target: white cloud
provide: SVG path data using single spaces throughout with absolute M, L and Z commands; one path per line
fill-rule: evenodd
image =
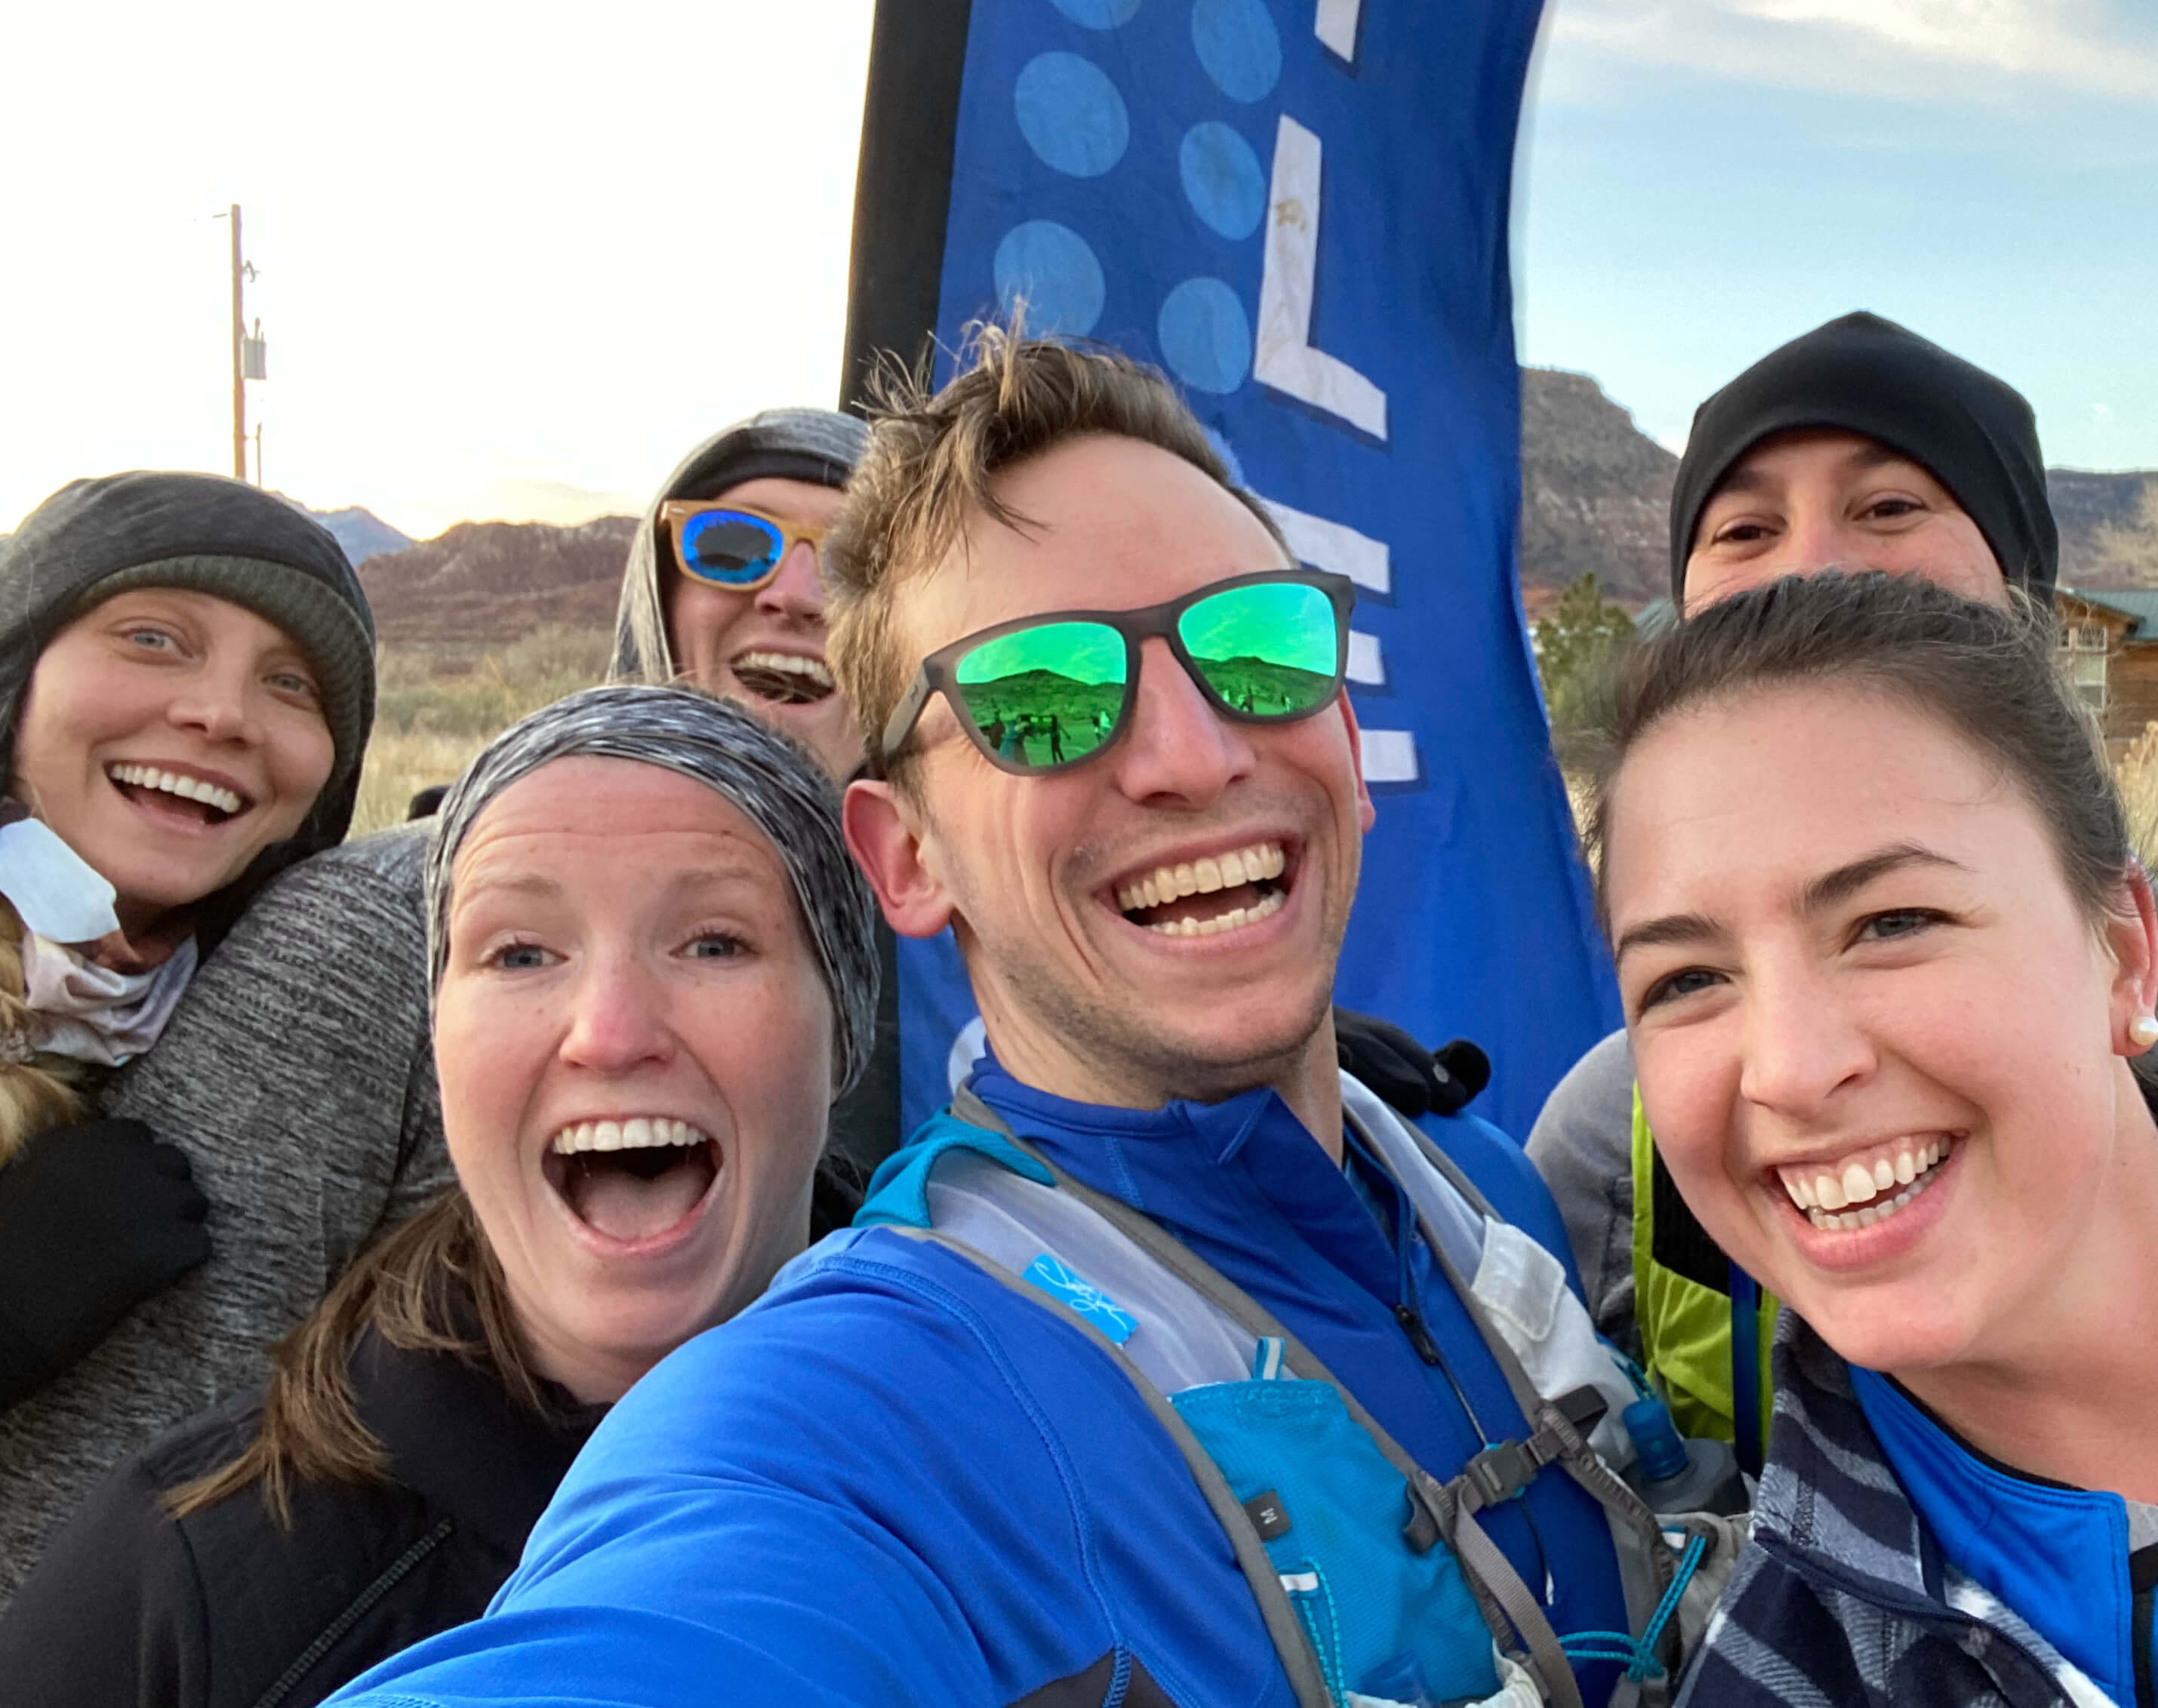
M 2030 89 L 2063 89 L 2158 106 L 2158 34 L 2129 22 L 2124 0 L 1553 0 L 1547 15 L 1551 41 L 1572 61 L 1583 49 L 1616 60 L 1697 70 L 1725 79 L 1844 94 L 1897 96 L 1915 101 L 1999 101 Z

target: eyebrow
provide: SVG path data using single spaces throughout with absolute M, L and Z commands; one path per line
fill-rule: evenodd
M 1798 911 L 1805 917 L 1820 914 L 1886 875 L 1915 866 L 1968 871 L 1964 864 L 1917 844 L 1901 843 L 1887 846 L 1807 881 L 1798 892 Z M 1613 962 L 1623 959 L 1629 950 L 1652 947 L 1680 947 L 1718 942 L 1728 937 L 1727 928 L 1711 918 L 1697 913 L 1680 913 L 1649 920 L 1624 932 L 1614 947 Z
M 1915 866 L 1968 871 L 1961 863 L 1917 844 L 1899 842 L 1810 880 L 1799 893 L 1799 909 L 1802 915 L 1815 915 L 1856 893 L 1884 875 Z

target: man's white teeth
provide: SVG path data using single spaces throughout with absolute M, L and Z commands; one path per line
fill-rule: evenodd
M 1919 1146 L 1904 1148 L 1893 1155 L 1851 1160 L 1839 1172 L 1799 1168 L 1779 1168 L 1779 1177 L 1793 1202 L 1819 1227 L 1833 1230 L 1867 1226 L 1895 1213 L 1930 1183 L 1930 1170 L 1950 1152 L 1952 1141 L 1938 1139 Z M 1876 1204 L 1900 1185 L 1903 1189 Z
M 239 813 L 245 803 L 240 797 L 231 791 L 205 782 L 139 765 L 119 764 L 108 767 L 108 776 L 112 781 L 133 787 L 159 791 L 202 802 L 227 814 Z
M 797 654 L 764 651 L 748 651 L 732 661 L 736 668 L 762 669 L 800 676 L 829 690 L 836 685 L 828 667 L 820 660 Z
M 1204 920 L 1187 919 L 1150 924 L 1147 928 L 1156 934 L 1186 937 L 1212 935 L 1262 921 L 1278 911 L 1285 903 L 1285 897 L 1281 891 L 1272 891 L 1248 907 L 1231 909 L 1224 914 Z
M 557 1153 L 568 1154 L 587 1151 L 605 1151 L 672 1146 L 702 1145 L 709 1136 L 686 1122 L 666 1117 L 634 1117 L 619 1122 L 610 1120 L 581 1122 L 563 1128 L 554 1136 L 550 1148 Z
M 1278 844 L 1268 842 L 1222 855 L 1158 869 L 1154 873 L 1127 885 L 1117 891 L 1118 907 L 1126 911 L 1159 906 L 1190 895 L 1208 893 L 1279 877 L 1286 869 L 1285 855 Z M 1264 917 L 1254 909 L 1242 911 L 1247 916 Z

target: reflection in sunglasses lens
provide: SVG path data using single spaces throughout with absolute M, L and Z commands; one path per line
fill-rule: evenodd
M 1205 683 L 1227 708 L 1257 716 L 1292 716 L 1308 713 L 1325 704 L 1335 691 L 1339 638 L 1335 606 L 1321 589 L 1300 582 L 1268 582 L 1226 590 L 1195 602 L 1179 620 L 1179 634 Z
M 725 585 L 755 581 L 767 573 L 777 561 L 784 544 L 776 529 L 759 519 L 733 513 L 714 512 L 693 517 L 683 527 L 681 539 L 686 569 L 700 578 Z
M 958 659 L 953 683 L 988 747 L 1008 765 L 1032 769 L 1048 768 L 1087 756 L 1111 739 L 1124 700 L 1128 653 L 1123 638 L 1115 629 L 1092 622 L 1047 623 L 985 642 Z

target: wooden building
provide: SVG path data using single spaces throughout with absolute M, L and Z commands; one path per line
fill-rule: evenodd
M 2055 593 L 2058 659 L 2064 675 L 2101 719 L 2111 754 L 2116 758 L 2158 718 L 2158 590 L 2100 590 L 2057 588 Z

